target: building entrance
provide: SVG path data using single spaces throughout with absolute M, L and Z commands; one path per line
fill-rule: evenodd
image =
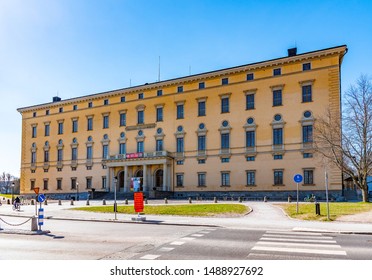
M 163 170 L 161 169 L 157 169 L 159 170 L 155 171 L 154 178 L 155 176 L 155 184 L 154 188 L 157 190 L 162 190 L 163 186 Z

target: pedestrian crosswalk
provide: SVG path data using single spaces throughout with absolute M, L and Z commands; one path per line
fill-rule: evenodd
M 345 258 L 347 254 L 332 236 L 326 236 L 321 233 L 303 232 L 277 231 L 266 231 L 256 244 L 252 247 L 251 252 L 248 256 L 249 259 L 332 259 Z

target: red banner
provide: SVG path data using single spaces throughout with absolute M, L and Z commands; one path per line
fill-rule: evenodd
M 141 158 L 143 157 L 143 153 L 139 152 L 141 153 L 130 153 L 126 154 L 126 159 Z
M 144 200 L 143 193 L 141 192 L 135 192 L 134 195 L 134 206 L 135 212 L 140 213 L 144 211 Z

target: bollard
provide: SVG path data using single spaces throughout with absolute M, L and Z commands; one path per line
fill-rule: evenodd
M 148 204 L 148 201 L 146 197 L 145 200 L 145 204 Z
M 33 216 L 35 217 L 32 217 L 31 222 L 31 231 L 36 231 L 38 230 L 37 217 Z
M 10 200 L 8 198 L 7 203 L 8 204 L 10 204 Z
M 31 205 L 34 205 L 35 203 L 33 198 L 31 201 Z
M 239 197 L 239 202 L 241 203 L 243 201 L 242 197 Z
M 168 201 L 166 197 L 164 200 L 165 205 L 166 204 L 168 204 Z
M 125 199 L 125 205 L 128 205 L 128 199 Z
M 214 197 L 214 203 L 217 203 L 217 197 Z
M 264 196 L 264 202 L 267 202 L 267 196 Z
M 188 201 L 191 205 L 192 201 L 191 196 L 190 198 L 189 196 Z
M 103 199 L 102 204 L 105 205 L 106 205 L 106 201 L 107 200 Z
M 48 205 L 47 198 L 44 202 L 44 205 Z
M 60 199 L 58 202 L 58 205 L 62 205 L 62 203 Z
M 86 205 L 88 205 L 89 207 L 90 203 L 89 198 L 88 200 L 87 198 Z
M 291 203 L 292 199 L 291 196 L 288 196 L 288 203 Z
M 316 215 L 320 215 L 320 205 L 317 201 L 315 204 L 315 209 Z
M 74 202 L 72 198 L 70 204 L 70 205 L 74 205 Z

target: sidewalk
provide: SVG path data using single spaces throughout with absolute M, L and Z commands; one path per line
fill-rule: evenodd
M 251 208 L 253 212 L 241 217 L 194 217 L 144 215 L 146 219 L 145 223 L 175 225 L 200 226 L 222 227 L 240 229 L 284 230 L 311 231 L 363 234 L 372 234 L 372 213 L 359 214 L 355 217 L 348 216 L 346 220 L 330 222 L 306 221 L 292 219 L 286 216 L 284 212 L 272 202 L 242 202 Z M 86 201 L 76 201 L 74 206 L 70 206 L 70 201 L 63 201 L 61 206 L 56 201 L 43 205 L 44 211 L 44 228 L 47 228 L 48 219 L 71 220 L 83 220 L 109 222 L 137 223 L 131 219 L 138 215 L 118 214 L 116 221 L 114 213 L 98 213 L 70 210 L 69 209 L 77 207 L 86 206 Z M 23 205 L 20 212 L 12 211 L 11 205 L 3 205 L 0 208 L 0 218 L 6 220 L 24 219 L 35 215 L 35 205 Z M 148 205 L 159 204 L 164 204 L 164 200 L 151 200 Z M 90 206 L 98 206 L 102 205 L 102 201 L 90 201 Z M 168 203 L 173 204 L 188 203 L 187 201 L 169 200 Z M 0 220 L 0 227 L 4 229 L 0 233 L 10 228 Z M 196 204 L 207 203 L 213 203 L 209 201 L 192 201 Z M 113 205 L 113 201 L 107 201 L 107 205 Z M 118 205 L 124 205 L 124 201 L 118 201 Z M 232 203 L 230 202 L 218 202 L 221 203 Z M 133 201 L 128 202 L 131 205 Z

